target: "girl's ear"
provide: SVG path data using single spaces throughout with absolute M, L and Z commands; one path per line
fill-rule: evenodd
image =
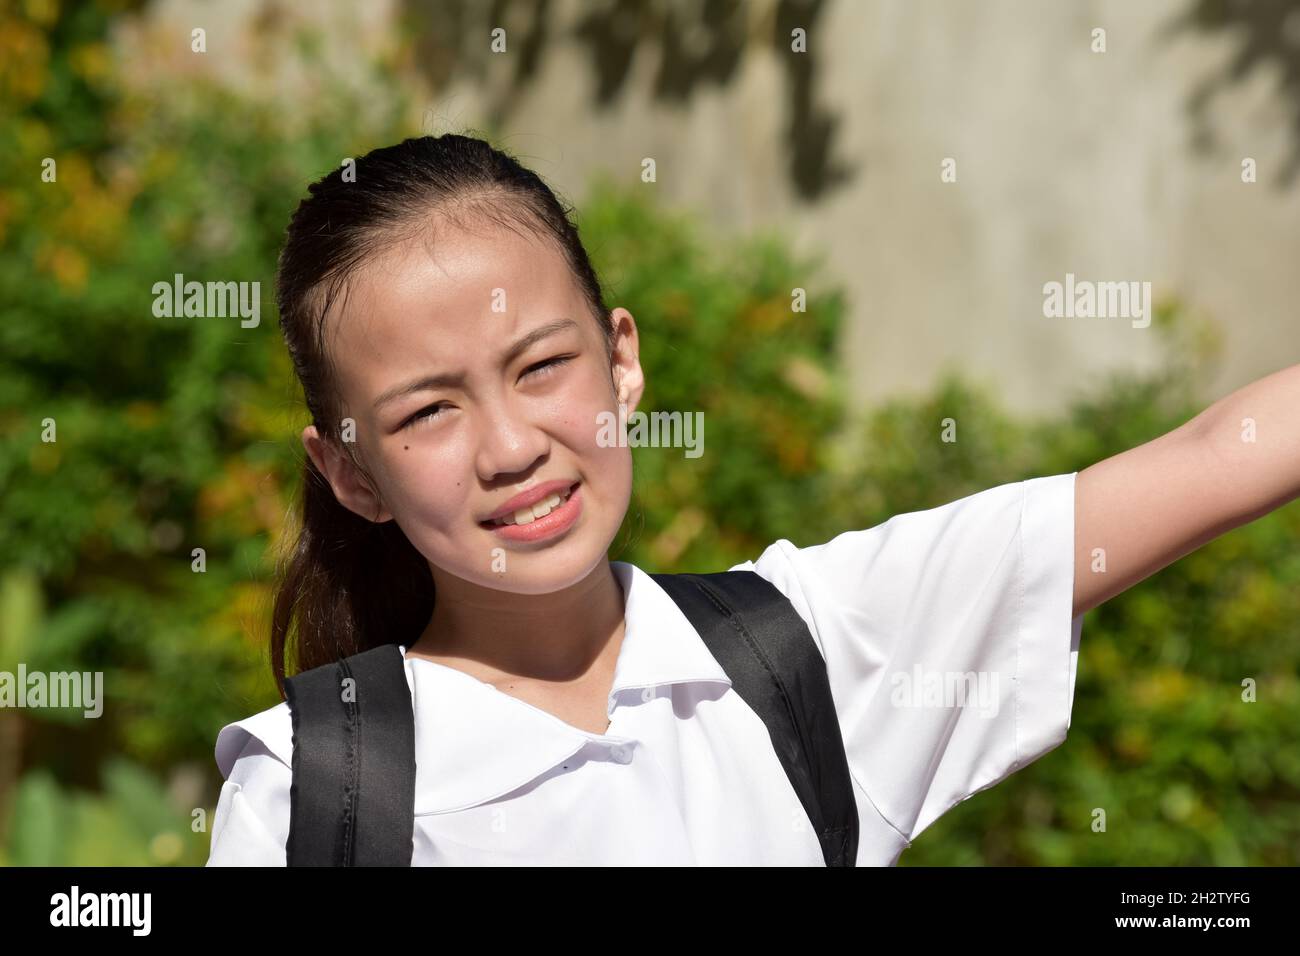
M 627 309 L 621 307 L 611 310 L 610 319 L 615 331 L 612 357 L 613 365 L 612 370 L 618 399 L 627 405 L 629 414 L 635 410 L 644 391 L 644 375 L 639 362 L 639 339 L 634 318 Z
M 326 478 L 340 504 L 369 521 L 380 523 L 391 520 L 392 516 L 385 508 L 366 482 L 353 461 L 331 442 L 322 438 L 313 424 L 304 429 L 301 438 L 305 449 L 318 469 Z

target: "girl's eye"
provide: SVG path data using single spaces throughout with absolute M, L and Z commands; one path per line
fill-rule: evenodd
M 446 403 L 437 403 L 421 410 L 404 422 L 400 428 L 406 429 L 418 423 L 436 418 Z
M 548 375 L 557 367 L 566 363 L 572 359 L 573 355 L 563 355 L 554 357 L 543 362 L 537 363 L 526 370 L 524 374 L 527 375 L 536 372 L 542 375 Z
M 420 423 L 426 423 L 437 418 L 443 409 L 449 403 L 439 402 L 422 409 L 406 420 L 399 428 L 406 429 Z M 529 367 L 524 374 L 528 375 L 536 373 L 540 375 L 548 375 L 557 367 L 570 361 L 575 356 L 569 355 L 557 356 Z

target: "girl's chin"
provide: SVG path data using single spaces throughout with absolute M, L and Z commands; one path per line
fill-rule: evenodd
M 533 596 L 551 594 L 577 585 L 587 578 L 606 555 L 599 552 L 591 560 L 567 559 L 551 560 L 549 554 L 545 561 L 530 561 L 530 555 L 500 556 L 495 566 L 504 570 L 484 574 L 478 570 L 470 580 L 494 591 L 522 596 Z

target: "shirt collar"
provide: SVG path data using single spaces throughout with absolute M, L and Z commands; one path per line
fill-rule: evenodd
M 466 809 L 515 791 L 589 745 L 613 748 L 629 738 L 591 734 L 460 670 L 422 659 L 406 659 L 405 666 L 415 717 L 416 786 L 415 813 L 428 814 Z M 625 627 L 606 712 L 611 717 L 618 708 L 642 705 L 644 688 L 691 682 L 715 682 L 729 687 L 732 683 L 680 609 L 652 577 L 628 562 L 610 562 L 625 597 Z

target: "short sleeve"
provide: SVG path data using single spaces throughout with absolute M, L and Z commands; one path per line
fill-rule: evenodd
M 885 821 L 910 842 L 956 803 L 997 783 L 1062 743 L 1069 728 L 1082 617 L 1073 617 L 1075 472 L 1001 485 L 929 510 L 900 514 L 873 528 L 843 533 L 825 544 L 800 549 L 784 538 L 765 549 L 758 559 L 734 568 L 755 571 L 785 592 L 806 622 L 823 655 L 852 776 Z
M 225 778 L 214 814 L 208 866 L 286 866 L 289 824 L 292 756 L 291 731 L 286 725 L 289 718 L 286 703 L 222 729 L 216 745 L 217 764 Z

